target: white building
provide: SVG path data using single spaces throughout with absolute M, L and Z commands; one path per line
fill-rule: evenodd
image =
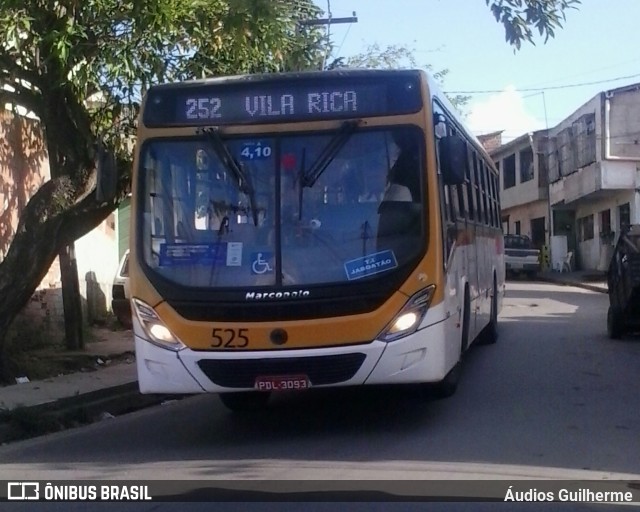
M 585 270 L 606 270 L 614 246 L 621 231 L 630 224 L 640 224 L 640 83 L 599 93 L 553 128 L 524 135 L 490 152 L 500 171 L 502 216 L 504 232 L 529 235 L 537 247 L 552 245 L 550 236 L 566 236 L 567 248 L 575 254 L 574 267 Z
M 550 130 L 547 148 L 549 177 L 549 198 L 554 217 L 553 234 L 567 234 L 576 249 L 577 267 L 586 270 L 607 270 L 613 247 L 621 231 L 628 225 L 640 222 L 640 83 L 599 93 L 555 127 Z

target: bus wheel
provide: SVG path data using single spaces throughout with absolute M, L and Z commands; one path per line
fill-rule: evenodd
M 468 347 L 469 342 L 470 312 L 470 296 L 468 286 L 465 286 L 464 297 L 464 303 L 463 320 L 460 347 L 460 356 L 458 361 L 446 375 L 443 380 L 430 386 L 437 399 L 447 398 L 453 395 L 457 390 L 458 385 L 461 373 L 462 358 L 464 353 Z
M 459 361 L 448 373 L 443 380 L 433 385 L 432 388 L 437 399 L 441 399 L 450 397 L 456 392 L 460 378 L 461 372 L 461 361 Z
M 496 278 L 494 274 L 491 305 L 490 320 L 489 324 L 484 328 L 480 336 L 480 344 L 486 345 L 495 343 L 498 339 L 498 294 Z
M 270 397 L 270 393 L 264 392 L 232 392 L 228 393 L 222 393 L 218 395 L 223 404 L 230 410 L 236 412 L 246 412 L 257 411 L 265 409 Z
M 611 339 L 621 339 L 624 334 L 625 329 L 623 315 L 621 308 L 617 306 L 610 305 L 608 309 L 607 318 L 607 328 L 608 334 Z

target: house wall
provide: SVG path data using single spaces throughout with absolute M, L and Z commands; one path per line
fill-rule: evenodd
M 43 183 L 50 179 L 49 161 L 38 120 L 15 115 L 9 111 L 0 109 L 0 262 L 4 259 L 18 226 L 20 212 Z M 92 320 L 105 316 L 110 309 L 112 280 L 117 267 L 118 255 L 113 216 L 76 242 L 76 257 L 85 314 L 85 319 Z M 33 338 L 38 333 L 47 333 L 47 339 L 62 339 L 63 333 L 61 287 L 59 263 L 57 257 L 31 300 L 14 323 L 10 338 Z
M 600 198 L 592 198 L 588 201 L 581 201 L 576 208 L 576 220 L 590 215 L 594 215 L 594 226 L 593 239 L 578 241 L 578 247 L 577 264 L 581 269 L 602 271 L 607 270 L 612 249 L 616 242 L 620 232 L 619 206 L 628 203 L 630 207 L 630 219 L 632 224 L 640 222 L 638 206 L 636 202 L 636 191 L 612 191 Z M 600 211 L 610 209 L 611 221 L 611 228 L 616 236 L 610 241 L 603 241 L 601 237 L 602 227 L 600 223 Z
M 605 121 L 608 128 L 605 139 L 605 158 L 615 159 L 640 160 L 640 83 L 638 85 L 609 93 L 605 97 Z
M 502 212 L 502 218 L 508 217 L 508 229 L 507 233 L 515 234 L 515 223 L 519 221 L 521 224 L 521 229 L 520 234 L 525 235 L 532 239 L 531 224 L 531 220 L 542 217 L 545 218 L 545 230 L 547 234 L 549 227 L 548 216 L 549 214 L 547 201 L 542 200 L 533 202 L 514 207 Z

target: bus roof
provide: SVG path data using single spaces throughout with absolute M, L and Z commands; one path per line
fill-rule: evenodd
M 152 85 L 149 89 L 149 91 L 157 89 L 193 87 L 199 86 L 241 83 L 258 83 L 288 81 L 293 80 L 332 77 L 350 77 L 365 78 L 369 77 L 373 78 L 385 76 L 416 76 L 420 74 L 426 77 L 431 82 L 432 80 L 426 72 L 422 70 L 410 69 L 387 69 L 383 70 L 375 69 L 351 68 L 339 68 L 341 69 L 318 71 L 319 70 L 291 72 L 285 72 L 263 73 L 232 75 L 189 80 Z

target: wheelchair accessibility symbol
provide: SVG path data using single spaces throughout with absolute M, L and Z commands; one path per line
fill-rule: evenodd
M 259 275 L 273 272 L 273 267 L 269 262 L 272 258 L 272 254 L 267 252 L 260 252 L 252 255 L 252 274 L 255 274 Z

